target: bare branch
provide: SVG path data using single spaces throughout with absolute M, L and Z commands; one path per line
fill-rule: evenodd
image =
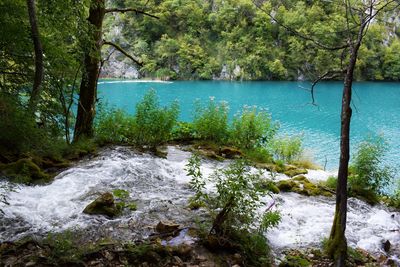
M 327 80 L 332 79 L 337 77 L 341 74 L 343 74 L 346 72 L 343 70 L 336 70 L 332 71 L 328 71 L 322 75 L 318 77 L 317 78 L 317 79 L 313 81 L 312 85 L 310 90 L 312 99 L 312 105 L 316 105 L 315 100 L 314 90 L 316 85 L 321 81 L 323 80 Z
M 137 65 L 142 66 L 143 66 L 143 62 L 140 61 L 129 54 L 120 46 L 112 42 L 106 41 L 103 40 L 103 45 L 109 45 L 113 47 L 127 57 L 137 64 Z
M 148 13 L 144 11 L 133 8 L 110 8 L 105 10 L 105 13 L 114 13 L 118 12 L 118 13 L 135 12 L 137 14 L 141 14 L 154 18 L 159 19 L 159 17 L 155 15 Z

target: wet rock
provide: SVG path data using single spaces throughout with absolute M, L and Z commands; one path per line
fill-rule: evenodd
M 82 212 L 88 214 L 93 215 L 103 215 L 112 218 L 120 214 L 120 209 L 116 206 L 113 195 L 108 192 L 103 194 L 87 206 L 86 207 Z
M 161 221 L 157 224 L 156 229 L 156 231 L 160 233 L 168 233 L 176 230 L 179 229 L 180 224 L 176 224 L 172 222 L 166 221 Z
M 156 151 L 154 152 L 156 156 L 162 158 L 166 159 L 168 154 L 168 153 L 165 147 L 158 147 L 154 150 Z
M 389 252 L 391 247 L 391 244 L 389 240 L 386 240 L 382 245 L 383 249 L 385 252 Z
M 239 150 L 235 148 L 229 147 L 223 147 L 220 149 L 220 153 L 222 157 L 229 159 L 234 159 L 241 158 L 242 156 L 242 152 Z

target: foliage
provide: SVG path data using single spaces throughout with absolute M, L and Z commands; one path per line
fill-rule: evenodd
M 231 134 L 231 142 L 235 145 L 240 148 L 250 149 L 259 146 L 263 143 L 267 143 L 272 139 L 276 132 L 278 127 L 272 123 L 270 114 L 263 110 L 257 111 L 257 107 L 244 107 L 241 113 L 236 114 L 233 120 Z
M 290 163 L 299 158 L 299 157 L 302 153 L 303 149 L 302 148 L 302 139 L 300 136 L 288 137 L 287 136 L 283 137 L 274 139 L 271 143 L 271 149 L 275 159 Z
M 82 256 L 83 251 L 79 247 L 75 241 L 76 240 L 75 235 L 72 231 L 68 230 L 61 233 L 49 233 L 44 241 L 46 243 L 51 247 L 49 258 L 49 260 L 55 263 L 69 262 L 70 263 L 74 261 L 79 261 Z
M 206 203 L 208 209 L 213 219 L 213 226 L 209 233 L 214 233 L 218 235 L 222 234 L 230 229 L 239 230 L 249 230 L 252 225 L 256 222 L 261 223 L 260 227 L 260 231 L 265 231 L 270 227 L 274 226 L 279 222 L 280 218 L 278 213 L 268 210 L 264 214 L 260 215 L 258 209 L 262 207 L 263 203 L 262 199 L 269 191 L 256 185 L 262 180 L 261 173 L 251 173 L 249 168 L 244 161 L 238 161 L 234 162 L 224 169 L 218 169 L 208 178 L 216 182 L 216 194 L 210 193 L 205 190 L 206 180 L 202 175 L 200 169 L 200 158 L 195 155 L 188 161 L 187 168 L 188 175 L 192 177 L 191 184 L 192 189 L 195 190 L 195 198 Z
M 135 121 L 133 117 L 128 115 L 122 110 L 115 110 L 111 109 L 109 110 L 102 110 L 99 114 L 96 119 L 95 128 L 95 137 L 97 142 L 101 144 L 111 143 L 118 144 L 123 143 L 127 143 L 131 140 L 135 130 Z
M 196 107 L 194 119 L 193 124 L 195 132 L 195 137 L 205 140 L 212 141 L 218 143 L 222 143 L 227 141 L 228 133 L 228 105 L 224 102 L 216 103 L 214 98 L 211 97 L 206 107 L 201 106 L 199 102 L 196 103 Z
M 55 134 L 51 127 L 45 127 L 48 125 L 41 125 L 41 121 L 37 121 L 37 116 L 25 108 L 18 97 L 7 94 L 0 94 L 0 155 L 7 158 L 11 154 L 20 155 L 24 153 L 34 152 L 35 154 L 46 157 L 60 158 L 62 152 L 66 147 L 65 143 L 60 137 L 57 132 Z
M 132 211 L 133 211 L 137 210 L 137 206 L 135 202 L 129 201 L 129 192 L 125 190 L 121 189 L 114 189 L 112 192 L 113 196 L 115 197 L 117 209 L 121 211 L 126 208 Z
M 339 51 L 328 51 L 315 45 L 309 40 L 303 40 L 272 21 L 266 13 L 271 13 L 283 24 L 317 40 L 321 40 L 333 47 L 344 42 L 347 37 L 343 32 L 346 27 L 346 16 L 342 6 L 336 0 L 328 3 L 317 1 L 262 1 L 262 10 L 257 8 L 253 0 L 220 0 L 210 1 L 188 0 L 183 2 L 178 0 L 169 0 L 153 5 L 142 0 L 134 3 L 151 8 L 153 12 L 160 16 L 160 20 L 154 20 L 145 16 L 139 17 L 126 16 L 111 22 L 105 27 L 108 32 L 112 33 L 116 27 L 122 28 L 122 36 L 111 35 L 111 38 L 123 39 L 134 54 L 140 54 L 144 63 L 141 72 L 146 76 L 175 79 L 210 79 L 215 77 L 224 79 L 269 80 L 297 80 L 300 76 L 312 80 L 318 75 L 334 69 L 341 69 L 341 56 Z M 371 25 L 361 49 L 357 70 L 357 78 L 361 80 L 379 80 L 383 79 L 398 80 L 399 61 L 398 56 L 398 21 L 389 18 L 398 16 L 398 10 L 393 10 L 386 16 L 378 16 L 376 21 Z
M 351 166 L 349 168 L 350 173 L 349 180 L 349 188 L 350 194 L 359 195 L 368 195 L 375 196 L 383 194 L 386 186 L 388 186 L 392 179 L 392 170 L 388 167 L 382 165 L 382 159 L 387 149 L 387 147 L 382 137 L 378 137 L 376 138 L 370 139 L 359 144 L 358 148 L 353 158 Z
M 195 131 L 194 128 L 193 123 L 187 122 L 177 122 L 176 126 L 173 129 L 171 135 L 172 133 L 172 139 L 175 140 L 185 141 L 194 139 L 195 135 Z
M 337 186 L 337 177 L 333 176 L 329 176 L 327 180 L 324 183 L 324 185 L 333 190 L 336 190 Z
M 257 147 L 252 149 L 246 150 L 244 151 L 245 157 L 249 160 L 253 162 L 260 163 L 270 163 L 274 161 L 270 152 L 267 148 L 263 147 Z
M 179 112 L 179 106 L 177 102 L 172 103 L 171 107 L 160 107 L 159 101 L 155 91 L 150 89 L 145 95 L 142 101 L 136 105 L 136 111 L 134 116 L 135 122 L 133 138 L 133 143 L 137 145 L 148 145 L 146 146 L 154 147 L 164 142 L 168 141 L 171 137 L 171 133 L 176 123 Z

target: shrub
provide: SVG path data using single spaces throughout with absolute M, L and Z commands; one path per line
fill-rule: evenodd
M 172 131 L 172 139 L 177 140 L 184 141 L 193 140 L 195 136 L 195 132 L 194 128 L 193 123 L 187 122 L 178 122 Z
M 66 146 L 66 142 L 59 137 L 51 124 L 48 128 L 46 124 L 41 124 L 37 119 L 38 114 L 34 114 L 22 105 L 17 97 L 4 94 L 0 94 L 0 161 L 2 161 L 2 156 L 7 158 L 11 154 L 18 156 L 22 154 L 32 152 L 40 156 L 57 158 L 61 156 L 61 152 Z
M 262 180 L 262 172 L 251 173 L 250 167 L 246 165 L 244 161 L 239 160 L 232 163 L 226 168 L 216 170 L 209 178 L 216 182 L 216 194 L 208 193 L 205 190 L 206 182 L 200 170 L 200 158 L 195 154 L 189 161 L 187 168 L 188 175 L 192 177 L 190 184 L 192 189 L 196 192 L 194 199 L 204 201 L 207 206 L 213 219 L 213 225 L 210 232 L 219 235 L 232 228 L 238 230 L 242 229 L 249 230 L 251 225 L 256 222 L 262 223 L 260 229 L 265 230 L 270 227 L 276 225 L 279 221 L 280 217 L 271 215 L 272 211 L 267 211 L 261 217 L 257 210 L 263 205 L 261 198 L 268 193 L 267 189 L 258 186 Z
M 95 138 L 97 142 L 101 144 L 112 143 L 127 143 L 131 142 L 132 136 L 134 132 L 135 126 L 135 122 L 134 118 L 122 110 L 114 110 L 112 109 L 99 112 L 99 116 L 96 120 L 95 127 Z
M 277 138 L 272 141 L 271 145 L 272 155 L 273 153 L 275 159 L 290 163 L 299 158 L 302 153 L 303 149 L 302 148 L 302 138 L 299 136 L 289 137 L 285 137 Z
M 241 113 L 236 114 L 233 120 L 231 134 L 231 142 L 236 146 L 240 148 L 250 149 L 259 146 L 263 143 L 265 143 L 272 139 L 278 129 L 277 125 L 273 124 L 271 120 L 271 116 L 265 111 L 259 111 L 254 107 L 250 108 L 248 107 L 244 107 Z
M 349 179 L 349 186 L 350 194 L 355 195 L 361 195 L 365 197 L 369 195 L 374 199 L 379 195 L 383 194 L 386 186 L 388 186 L 392 180 L 392 175 L 393 171 L 388 167 L 382 165 L 382 159 L 387 149 L 387 147 L 382 137 L 378 137 L 360 143 L 356 152 L 353 157 L 352 163 L 349 169 L 350 174 Z
M 179 112 L 179 106 L 177 102 L 175 102 L 169 107 L 160 107 L 159 101 L 157 96 L 155 90 L 149 90 L 145 95 L 142 101 L 136 105 L 136 111 L 134 116 L 135 120 L 135 128 L 133 138 L 134 143 L 137 145 L 146 145 L 154 148 L 156 146 L 169 140 L 170 139 L 172 130 L 176 123 Z
M 222 102 L 218 104 L 215 102 L 214 98 L 210 98 L 207 107 L 202 107 L 199 103 L 196 103 L 196 107 L 193 125 L 194 125 L 195 137 L 205 140 L 212 141 L 219 143 L 224 143 L 228 138 L 228 107 L 226 103 Z
M 280 220 L 280 213 L 276 211 L 270 211 L 271 206 L 262 214 L 259 213 L 260 208 L 266 204 L 261 201 L 262 197 L 269 193 L 268 188 L 259 186 L 262 180 L 260 172 L 256 173 L 252 173 L 244 161 L 238 161 L 234 162 L 224 169 L 218 169 L 209 177 L 216 182 L 216 193 L 210 193 L 205 190 L 206 180 L 203 176 L 200 170 L 200 159 L 197 155 L 193 155 L 189 160 L 187 167 L 188 175 L 192 177 L 190 184 L 192 189 L 195 191 L 195 196 L 190 200 L 203 204 L 210 213 L 212 219 L 211 228 L 207 236 L 207 241 L 209 246 L 221 246 L 222 243 L 229 244 L 242 252 L 246 264 L 250 266 L 269 266 L 270 263 L 268 255 L 269 250 L 267 240 L 263 234 L 270 228 L 276 226 Z M 253 225 L 259 224 L 258 230 L 254 231 Z
M 246 150 L 244 151 L 245 157 L 249 160 L 253 162 L 262 163 L 271 163 L 273 160 L 272 156 L 270 152 L 267 148 L 263 147 L 257 147 L 252 149 Z

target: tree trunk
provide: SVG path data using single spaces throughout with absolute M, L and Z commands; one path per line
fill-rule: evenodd
M 335 266 L 340 267 L 344 267 L 347 256 L 347 243 L 345 234 L 347 215 L 347 189 L 348 169 L 350 154 L 350 125 L 352 113 L 351 105 L 352 87 L 354 71 L 356 64 L 358 52 L 364 33 L 365 25 L 362 21 L 359 31 L 356 43 L 350 45 L 350 58 L 345 77 L 344 83 L 342 100 L 341 121 L 340 162 L 339 161 L 338 179 L 336 193 L 336 203 L 335 214 L 331 231 L 328 243 L 328 255 L 335 260 Z
M 89 45 L 87 46 L 92 48 L 85 50 L 84 67 L 81 81 L 77 115 L 74 133 L 74 141 L 76 141 L 83 137 L 93 137 L 93 124 L 95 113 L 95 105 L 97 94 L 97 81 L 99 73 L 99 68 L 102 39 L 102 25 L 105 12 L 105 0 L 92 0 L 90 6 L 89 15 L 88 20 L 91 28 L 90 33 L 94 46 Z
M 31 34 L 34 46 L 35 60 L 35 67 L 34 82 L 30 98 L 29 103 L 30 108 L 34 109 L 36 107 L 37 99 L 39 95 L 40 91 L 40 87 L 43 79 L 43 50 L 42 45 L 40 39 L 38 26 L 36 14 L 35 1 L 33 0 L 27 0 L 27 4 L 30 24 L 31 28 Z

